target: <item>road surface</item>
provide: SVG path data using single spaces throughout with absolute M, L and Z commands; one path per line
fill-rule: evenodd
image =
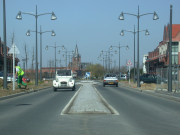
M 61 113 L 64 108 L 79 89 L 81 85 L 77 85 L 76 91 L 66 90 L 60 90 L 54 93 L 52 88 L 47 89 L 40 91 L 17 97 L 0 101 L 0 134 L 5 135 L 179 135 L 180 131 L 180 102 L 178 102 L 160 97 L 147 94 L 126 88 L 122 87 L 115 87 L 111 86 L 103 87 L 101 82 L 96 84 L 91 84 L 93 89 L 95 87 L 101 95 L 120 115 L 108 114 L 100 114 L 92 113 L 82 114 L 83 113 L 61 115 Z

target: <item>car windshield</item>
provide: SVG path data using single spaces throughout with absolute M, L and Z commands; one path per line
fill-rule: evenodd
M 58 76 L 71 76 L 71 70 L 58 70 L 57 73 Z

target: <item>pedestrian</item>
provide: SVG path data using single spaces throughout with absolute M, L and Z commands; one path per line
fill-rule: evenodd
M 26 89 L 27 85 L 24 81 L 23 83 L 22 79 L 24 74 L 24 72 L 21 68 L 20 66 L 16 66 L 16 76 L 18 76 L 18 88 L 21 88 L 21 85 L 25 86 Z

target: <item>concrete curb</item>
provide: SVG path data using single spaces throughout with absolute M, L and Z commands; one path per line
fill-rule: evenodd
M 73 104 L 74 101 L 78 95 L 81 90 L 82 86 L 81 84 L 81 87 L 79 89 L 74 95 L 68 103 L 63 109 L 60 115 L 68 115 L 68 113 Z
M 105 106 L 106 107 L 110 110 L 111 114 L 115 115 L 119 115 L 118 111 L 111 106 L 103 97 L 98 91 L 94 86 L 94 88 L 95 90 L 100 99 Z
M 22 92 L 10 95 L 6 96 L 0 97 L 0 101 L 12 98 L 24 95 L 29 94 L 35 92 L 37 92 L 43 89 L 48 89 L 53 87 L 46 87 L 44 88 L 37 89 L 33 90 L 35 89 L 25 92 Z

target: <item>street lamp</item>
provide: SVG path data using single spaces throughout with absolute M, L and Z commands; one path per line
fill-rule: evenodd
M 103 58 L 105 55 L 105 69 L 107 72 L 108 68 L 108 65 L 107 67 L 108 61 L 108 51 L 106 51 L 102 50 L 100 55 L 103 55 Z
M 128 45 L 126 46 L 120 46 L 120 44 L 119 42 L 119 46 L 112 46 L 112 44 L 110 48 L 112 51 L 113 47 L 115 47 L 119 49 L 119 80 L 120 78 L 120 74 L 121 76 L 120 71 L 120 48 L 125 47 L 126 47 L 126 50 L 130 48 L 129 47 Z
M 66 68 L 67 70 L 67 51 L 68 53 L 67 49 L 63 46 L 63 50 L 65 50 L 64 53 L 65 51 L 65 56 Z M 63 56 L 64 56 L 64 55 L 63 54 Z
M 110 73 L 110 62 L 111 64 L 110 59 L 110 53 L 112 52 L 111 49 L 112 51 L 111 47 L 107 50 L 109 51 L 106 51 L 102 50 L 100 55 L 104 55 L 105 52 L 106 54 L 105 53 L 106 58 L 105 62 L 106 64 L 106 69 L 109 70 Z M 116 50 L 115 53 L 117 53 Z M 108 63 L 108 67 L 107 65 Z M 108 62 L 107 63 L 107 61 L 108 61 Z
M 138 33 L 137 42 L 137 87 L 140 87 L 140 80 L 139 65 L 139 21 L 140 17 L 147 15 L 153 14 L 153 20 L 155 20 L 159 19 L 159 18 L 156 12 L 152 13 L 148 13 L 142 14 L 140 16 L 139 11 L 139 5 L 138 7 L 138 14 L 124 13 L 123 12 L 121 13 L 119 18 L 120 20 L 124 20 L 124 14 L 131 15 L 137 17 L 138 21 L 137 24 L 138 28 L 137 33 Z
M 62 46 L 56 46 L 56 42 L 54 46 L 49 46 L 47 45 L 45 49 L 48 50 L 48 47 L 51 47 L 55 49 L 55 75 L 56 73 L 56 48 L 61 47 L 63 48 L 61 49 L 64 49 L 64 45 Z
M 74 52 L 75 51 L 67 51 L 67 53 L 70 53 L 66 55 L 69 57 L 69 63 L 70 65 L 71 61 L 70 58 L 71 60 Z M 67 66 L 69 67 L 70 66 L 71 69 L 72 65 L 71 65 Z
M 37 42 L 37 32 L 38 34 L 37 29 L 37 21 L 38 17 L 44 15 L 51 14 L 51 20 L 56 20 L 57 18 L 54 13 L 55 12 L 47 13 L 37 14 L 37 4 L 36 6 L 36 10 L 35 14 L 31 13 L 23 12 L 19 11 L 16 17 L 16 19 L 21 20 L 22 20 L 22 14 L 26 14 L 31 15 L 35 17 L 36 27 L 36 32 L 35 30 L 36 34 L 36 68 L 35 83 L 36 87 L 38 84 L 38 53 L 37 49 L 38 51 Z
M 134 31 L 125 30 L 121 30 L 121 31 L 120 35 L 123 36 L 124 36 L 124 31 L 127 32 L 133 33 L 134 35 L 134 84 L 135 82 L 135 35 L 138 31 L 135 31 L 135 25 L 134 27 Z M 142 30 L 138 32 L 142 32 L 145 31 L 145 35 L 150 35 L 148 30 L 146 29 L 147 30 Z
M 42 81 L 42 34 L 44 33 L 51 32 L 51 36 L 56 36 L 56 32 L 55 34 L 54 30 L 50 31 L 43 31 L 42 33 L 41 27 L 40 25 L 40 32 L 37 32 L 38 33 L 40 34 L 40 81 Z M 28 36 L 30 36 L 30 32 L 35 32 L 37 31 L 34 31 L 28 30 L 26 34 Z

